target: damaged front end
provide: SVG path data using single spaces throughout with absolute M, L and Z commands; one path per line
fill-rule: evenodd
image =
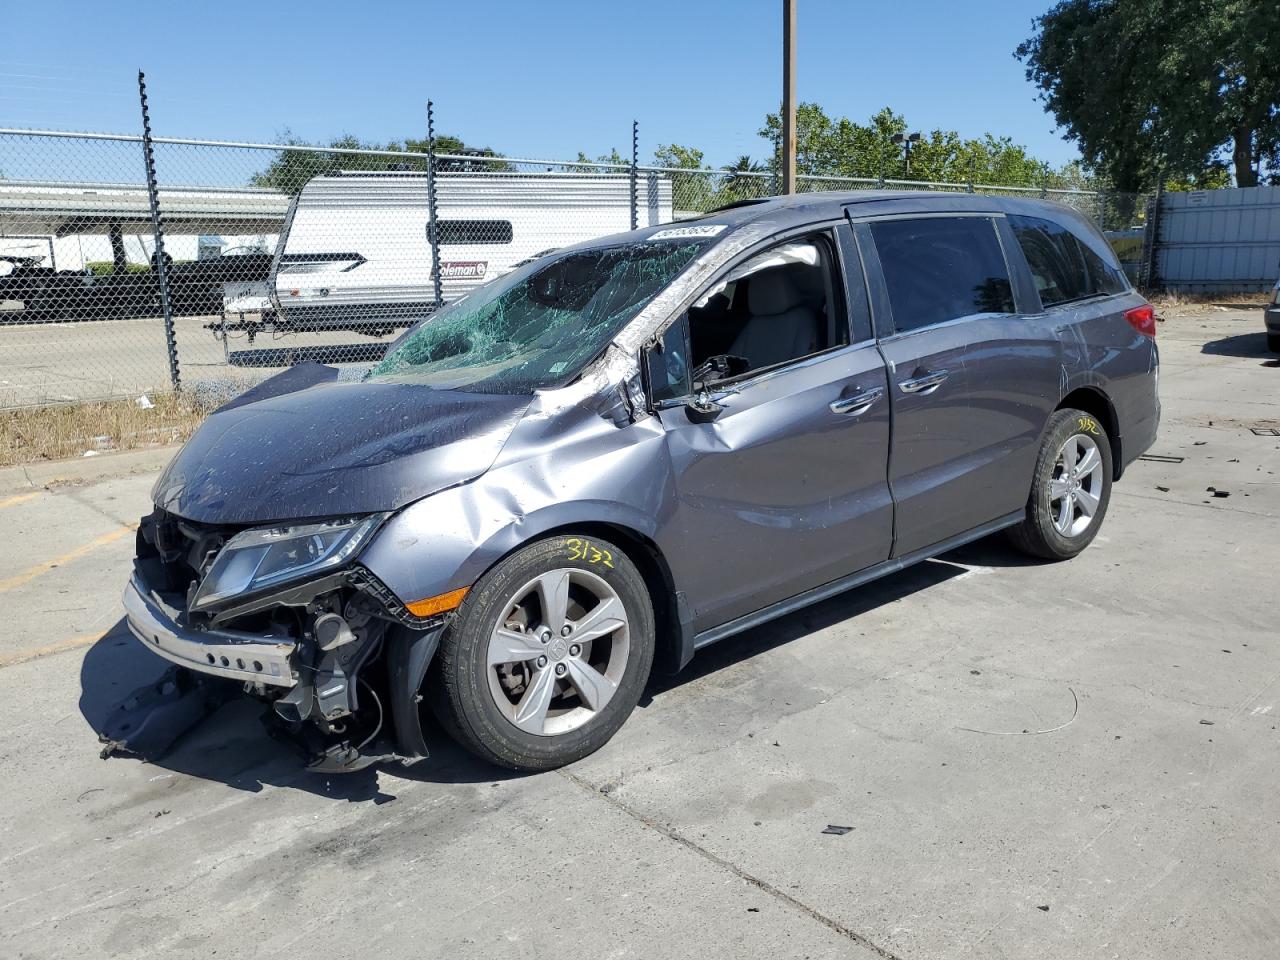
M 419 690 L 449 613 L 415 614 L 356 559 L 386 518 L 385 513 L 268 527 L 237 528 L 198 523 L 158 509 L 140 523 L 134 572 L 123 598 L 129 628 L 141 643 L 179 668 L 154 688 L 136 692 L 121 708 L 125 715 L 104 733 L 105 751 L 144 753 L 148 714 L 187 695 L 203 703 L 216 702 L 231 688 L 270 704 L 269 728 L 303 748 L 312 769 L 346 773 L 392 757 L 411 760 L 428 754 L 419 719 Z M 197 723 L 206 710 L 169 708 L 169 715 Z

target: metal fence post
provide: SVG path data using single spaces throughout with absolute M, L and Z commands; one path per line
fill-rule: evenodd
M 164 246 L 162 219 L 159 201 L 144 72 L 139 70 L 138 83 L 143 129 L 143 149 L 147 188 L 154 242 L 154 270 L 157 276 L 172 387 L 176 390 L 181 390 L 180 373 L 173 320 L 168 289 L 168 268 Z
M 439 250 L 439 235 L 437 215 L 436 164 L 433 106 L 433 101 L 427 100 L 428 152 L 428 209 L 430 227 L 428 237 L 430 246 L 435 308 L 439 309 L 443 303 L 441 269 Z
M 1143 238 L 1143 256 L 1138 286 L 1145 290 L 1152 291 L 1158 282 L 1157 259 L 1159 240 L 1160 214 L 1165 186 L 1164 176 L 1161 176 L 1154 194 L 1148 199 L 1146 221 Z
M 638 228 L 638 199 L 637 195 L 638 183 L 638 121 L 633 120 L 631 161 L 630 170 L 630 193 L 631 197 L 630 224 L 632 231 Z

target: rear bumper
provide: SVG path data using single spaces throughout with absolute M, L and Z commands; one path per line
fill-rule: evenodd
M 267 637 L 230 630 L 196 630 L 180 623 L 178 613 L 153 599 L 135 575 L 126 588 L 122 597 L 129 629 L 143 645 L 165 659 L 198 672 L 225 678 L 255 682 L 287 688 L 295 686 L 298 680 L 291 662 L 297 645 L 292 640 Z
M 1269 333 L 1276 333 L 1280 334 L 1280 305 L 1267 307 L 1264 311 L 1264 320 L 1266 328 Z

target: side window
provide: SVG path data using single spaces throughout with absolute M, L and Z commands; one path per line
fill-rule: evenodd
M 883 221 L 870 223 L 890 302 L 896 332 L 905 332 L 976 314 L 1015 312 L 1009 273 L 993 220 L 985 217 L 934 217 Z
M 1061 224 L 1047 219 L 1025 216 L 1009 216 L 1009 223 L 1027 260 L 1032 276 L 1045 308 L 1090 297 L 1122 292 L 1129 287 L 1121 271 L 1084 243 L 1070 230 Z
M 824 233 L 788 241 L 747 259 L 704 293 L 688 312 L 691 369 L 694 381 L 709 382 L 772 367 L 849 343 L 849 323 L 842 298 L 832 239 Z
M 1110 295 L 1124 292 L 1129 289 L 1128 279 L 1118 265 L 1105 259 L 1082 241 L 1076 238 L 1082 252 L 1093 289 L 1099 294 Z

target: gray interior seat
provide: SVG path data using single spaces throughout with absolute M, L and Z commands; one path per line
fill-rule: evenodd
M 820 348 L 822 333 L 820 317 L 793 279 L 790 268 L 784 267 L 766 271 L 750 278 L 747 293 L 749 319 L 733 342 L 730 354 L 747 358 L 753 370 L 814 353 Z

